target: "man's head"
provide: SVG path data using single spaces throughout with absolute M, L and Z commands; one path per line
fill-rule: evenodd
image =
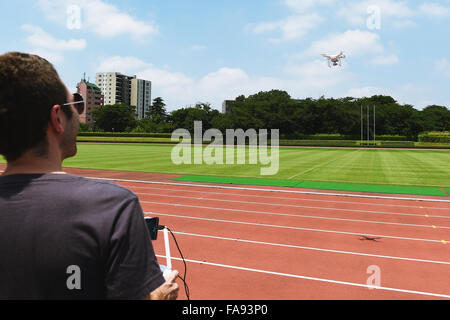
M 62 160 L 76 154 L 76 137 L 79 126 L 79 118 L 72 105 L 63 105 L 73 102 L 73 97 L 62 82 L 53 66 L 46 60 L 37 56 L 23 53 L 11 52 L 0 56 L 0 154 L 4 155 L 9 163 L 16 160 L 29 151 L 36 157 L 47 157 L 49 150 L 49 145 L 56 145 L 60 149 Z

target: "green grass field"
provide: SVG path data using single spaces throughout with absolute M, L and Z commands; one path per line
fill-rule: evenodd
M 166 145 L 141 145 L 111 144 L 99 145 L 78 145 L 78 152 L 77 156 L 64 162 L 64 167 L 73 168 L 98 169 L 147 172 L 170 173 L 203 176 L 263 178 L 262 179 L 320 182 L 328 182 L 379 185 L 432 187 L 445 188 L 450 188 L 450 152 L 441 150 L 391 150 L 369 149 L 340 149 L 280 148 L 280 155 L 279 172 L 272 176 L 260 176 L 260 169 L 265 165 L 205 165 L 174 165 L 171 160 L 171 153 L 174 146 Z
M 66 160 L 64 164 L 66 167 L 167 173 L 198 175 L 210 175 L 232 177 L 251 177 L 256 178 L 338 182 L 401 185 L 450 187 L 450 152 L 434 150 L 394 150 L 336 149 L 312 149 L 280 148 L 280 162 L 278 175 L 261 177 L 260 172 L 261 165 L 185 165 L 175 166 L 171 160 L 171 153 L 173 146 L 160 145 L 78 145 L 78 154 L 75 158 Z

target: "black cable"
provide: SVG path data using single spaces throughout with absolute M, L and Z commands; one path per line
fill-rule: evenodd
M 183 281 L 184 284 L 187 300 L 190 300 L 190 293 L 189 288 L 186 281 L 187 269 L 187 265 L 181 250 L 179 246 L 175 236 L 171 230 L 167 227 L 168 230 L 172 236 L 174 240 L 181 257 L 184 264 L 184 269 L 185 267 L 183 279 L 181 276 L 177 276 Z
M 187 267 L 187 265 L 181 250 L 176 239 L 176 238 L 171 229 L 165 226 L 159 226 L 159 228 L 157 229 L 161 230 L 165 228 L 167 228 L 173 238 L 177 248 L 179 252 L 181 257 L 184 264 L 184 275 L 182 278 L 179 274 L 178 276 L 183 282 L 187 299 L 188 300 L 190 300 L 190 293 L 189 288 L 186 281 Z

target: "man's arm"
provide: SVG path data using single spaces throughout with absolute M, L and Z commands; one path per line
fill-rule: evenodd
M 105 282 L 107 299 L 145 299 L 152 292 L 156 291 L 161 293 L 160 296 L 163 297 L 168 295 L 173 296 L 173 291 L 167 292 L 167 288 L 172 288 L 175 280 L 172 276 L 170 279 L 165 279 L 157 261 L 147 226 L 145 221 L 143 212 L 137 197 L 128 195 L 129 196 L 121 198 L 124 199 L 109 210 L 116 213 L 114 219 L 109 220 L 113 222 L 112 229 L 108 230 L 109 243 L 107 249 L 108 255 L 106 261 L 106 273 Z

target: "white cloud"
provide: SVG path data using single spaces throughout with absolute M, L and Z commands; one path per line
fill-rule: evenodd
M 339 96 L 343 93 L 343 88 L 347 87 L 349 83 L 353 83 L 355 79 L 355 75 L 348 71 L 348 66 L 344 63 L 342 67 L 336 68 L 329 68 L 327 62 L 321 59 L 316 59 L 298 64 L 294 62 L 285 65 L 284 71 L 290 78 L 287 84 L 288 92 L 295 98 L 299 98 L 310 97 L 317 98 L 323 95 L 326 96 Z
M 284 40 L 293 40 L 301 38 L 305 35 L 311 30 L 315 28 L 324 21 L 318 14 L 312 13 L 314 14 L 298 15 L 292 15 L 285 18 L 281 20 L 273 22 L 263 22 L 249 26 L 253 33 L 257 34 L 261 34 L 274 31 L 281 33 L 281 37 L 268 39 L 272 42 L 276 42 Z
M 283 4 L 293 11 L 293 13 L 282 19 L 277 21 L 262 22 L 248 25 L 247 29 L 256 34 L 263 34 L 271 32 L 281 33 L 280 37 L 273 37 L 268 40 L 271 42 L 278 42 L 286 40 L 293 40 L 301 38 L 307 34 L 307 33 L 321 24 L 325 20 L 318 14 L 313 12 L 311 13 L 306 13 L 306 11 L 316 6 L 321 6 L 334 4 L 337 0 L 285 0 Z
M 424 14 L 436 17 L 440 17 L 448 15 L 450 12 L 450 8 L 445 7 L 437 3 L 424 3 L 419 7 L 419 11 Z
M 371 97 L 375 95 L 390 95 L 390 93 L 386 89 L 372 86 L 365 86 L 367 87 L 355 88 L 351 88 L 351 89 L 347 91 L 346 96 L 350 97 L 359 98 L 367 97 Z
M 239 69 L 228 68 L 224 67 L 215 72 L 210 73 L 203 77 L 198 84 L 200 88 L 208 90 L 229 86 L 233 86 L 238 83 L 245 82 L 249 81 L 249 77 L 243 70 Z
M 399 59 L 397 55 L 393 54 L 389 54 L 391 55 L 379 56 L 378 56 L 373 59 L 372 58 L 372 63 L 376 65 L 391 65 L 399 63 Z
M 338 11 L 338 15 L 344 18 L 349 23 L 356 26 L 362 26 L 367 24 L 367 21 L 372 13 L 368 13 L 368 7 L 373 6 L 379 8 L 379 10 L 381 21 L 381 28 L 386 21 L 395 28 L 400 28 L 402 29 L 417 26 L 417 23 L 413 19 L 421 16 L 444 17 L 450 13 L 450 7 L 446 7 L 438 3 L 432 3 L 428 2 L 420 4 L 418 7 L 414 8 L 410 6 L 410 2 L 401 0 L 367 0 L 363 1 L 354 1 L 347 4 Z
M 316 6 L 332 5 L 336 3 L 336 0 L 285 0 L 285 5 L 293 9 L 298 12 L 303 12 Z
M 72 39 L 68 40 L 58 39 L 53 36 L 39 27 L 31 25 L 23 25 L 22 29 L 30 34 L 26 37 L 26 41 L 31 48 L 29 52 L 38 55 L 53 63 L 58 64 L 64 60 L 63 52 L 72 51 L 80 51 L 85 49 L 87 45 L 85 39 Z
M 405 83 L 395 87 L 389 88 L 385 88 L 373 86 L 357 87 L 349 89 L 346 93 L 346 96 L 354 97 L 355 98 L 370 97 L 374 95 L 387 95 L 393 97 L 399 104 L 409 104 L 420 110 L 429 105 L 434 104 L 446 105 L 447 101 L 437 101 L 435 89 L 432 86 L 415 83 Z
M 392 21 L 392 25 L 396 28 L 399 29 L 403 29 L 415 27 L 417 26 L 417 23 L 415 21 L 408 19 L 404 19 L 402 20 L 398 20 Z
M 381 15 L 381 25 L 387 20 L 393 20 L 394 23 L 405 25 L 400 22 L 407 20 L 409 21 L 415 15 L 415 11 L 409 7 L 407 1 L 383 0 L 374 1 L 370 0 L 365 1 L 354 1 L 343 7 L 338 11 L 338 15 L 346 19 L 348 23 L 358 26 L 366 25 L 367 20 L 372 13 L 368 13 L 368 8 L 373 6 L 378 7 Z
M 137 73 L 137 76 L 146 80 L 154 81 L 155 85 L 165 88 L 170 87 L 179 88 L 184 87 L 191 86 L 196 82 L 192 78 L 180 72 L 174 72 L 160 68 L 156 67 L 152 65 L 152 66 L 145 69 Z
M 442 5 L 435 3 L 424 3 L 419 7 L 419 11 L 424 14 L 436 17 L 447 16 L 450 12 L 450 8 L 442 6 Z
M 106 59 L 103 59 L 97 69 L 98 72 L 119 72 L 123 73 L 132 72 L 141 68 L 149 67 L 149 64 L 135 57 L 126 57 L 114 56 Z
M 92 32 L 103 37 L 112 37 L 122 35 L 129 35 L 136 39 L 140 39 L 144 36 L 155 35 L 159 33 L 157 25 L 151 21 L 141 21 L 126 13 L 120 12 L 116 6 L 99 0 L 78 0 L 76 4 L 81 10 L 81 28 Z M 66 24 L 67 14 L 67 8 L 75 3 L 72 0 L 39 0 L 38 5 L 43 11 L 47 19 Z
M 208 49 L 208 47 L 204 45 L 192 45 L 191 48 L 191 50 L 198 51 L 203 51 Z
M 22 29 L 30 33 L 30 34 L 27 38 L 27 42 L 34 47 L 43 49 L 63 51 L 70 50 L 82 50 L 86 48 L 86 41 L 83 39 L 76 39 L 66 40 L 58 39 L 49 34 L 39 27 L 31 25 L 23 25 Z
M 449 77 L 450 77 L 450 62 L 445 58 L 443 58 L 435 62 L 435 70 Z
M 409 104 L 413 105 L 416 109 L 422 109 L 427 106 L 433 103 L 430 101 L 435 101 L 434 103 L 439 104 L 442 102 L 438 101 L 442 98 L 436 96 L 436 90 L 433 86 L 429 84 L 409 83 L 405 83 L 393 89 L 391 95 L 400 103 L 405 104 Z M 443 105 L 447 104 L 446 100 Z
M 383 52 L 384 48 L 380 42 L 380 38 L 378 34 L 369 31 L 353 30 L 349 30 L 340 34 L 332 34 L 321 40 L 314 42 L 307 50 L 300 54 L 300 56 L 313 56 L 321 54 L 338 54 L 339 52 L 343 51 L 349 56 L 346 58 L 369 54 L 378 54 Z
M 156 80 L 158 86 L 166 87 L 169 86 L 183 86 L 192 84 L 193 80 L 184 74 L 177 72 L 173 72 L 160 68 L 155 67 L 153 64 L 143 61 L 141 59 L 131 56 L 126 57 L 116 56 L 101 59 L 99 64 L 96 68 L 97 72 L 120 72 L 126 74 L 135 74 L 140 78 L 151 81 Z

